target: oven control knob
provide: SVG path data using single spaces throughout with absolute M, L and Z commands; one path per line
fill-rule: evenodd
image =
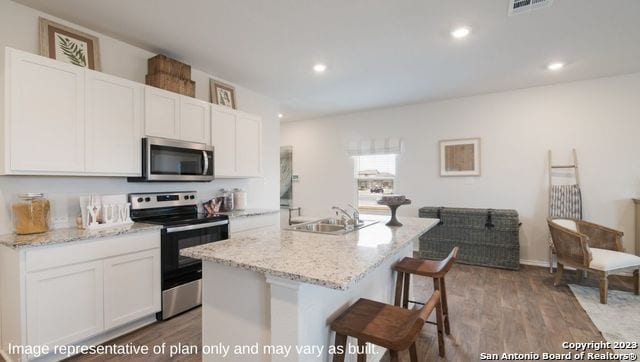
M 140 198 L 137 198 L 137 202 L 143 202 L 144 201 L 142 197 L 138 197 Z
M 146 202 L 150 202 L 151 201 L 150 197 L 146 197 L 145 200 Z
M 188 194 L 187 196 L 186 194 L 184 197 L 185 200 L 188 200 L 189 198 Z
M 194 198 L 195 200 L 195 196 L 194 195 L 190 195 L 190 197 L 189 198 L 193 200 Z

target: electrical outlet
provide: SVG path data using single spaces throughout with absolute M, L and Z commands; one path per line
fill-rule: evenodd
M 53 229 L 68 227 L 69 225 L 69 219 L 68 215 L 58 215 L 60 216 L 56 216 L 52 217 L 52 228 L 55 228 Z

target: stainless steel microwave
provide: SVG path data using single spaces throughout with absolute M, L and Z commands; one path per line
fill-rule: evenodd
M 155 137 L 142 138 L 142 177 L 130 177 L 127 181 L 134 182 L 177 182 L 194 181 L 207 182 L 214 179 L 214 148 L 206 144 L 181 141 Z

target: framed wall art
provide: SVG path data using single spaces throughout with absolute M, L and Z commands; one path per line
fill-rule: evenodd
M 471 138 L 467 139 L 445 140 L 440 141 L 440 176 L 480 176 L 480 138 Z
M 235 89 L 233 86 L 211 79 L 210 84 L 211 99 L 212 103 L 214 103 L 234 109 L 236 109 Z
M 64 62 L 87 68 L 100 71 L 99 52 L 99 42 L 97 37 L 85 33 L 40 17 L 39 19 L 40 54 L 44 56 Z

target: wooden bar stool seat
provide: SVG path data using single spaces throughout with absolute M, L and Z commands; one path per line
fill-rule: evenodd
M 391 361 L 397 361 L 399 351 L 409 349 L 412 362 L 417 362 L 417 354 L 415 341 L 429 315 L 436 308 L 436 319 L 441 320 L 440 292 L 436 291 L 421 309 L 411 310 L 366 299 L 360 299 L 340 315 L 332 323 L 330 328 L 336 332 L 336 347 L 341 345 L 345 353 L 346 343 L 348 335 L 358 340 L 358 362 L 366 361 L 366 354 L 362 353 L 366 343 L 372 343 L 389 349 Z M 337 362 L 343 361 L 347 353 L 335 354 L 333 360 Z M 444 346 L 443 331 L 438 331 L 439 346 Z M 444 356 L 444 348 L 440 348 L 440 356 Z
M 394 266 L 394 270 L 398 272 L 396 285 L 395 304 L 404 308 L 408 308 L 409 303 L 416 304 L 423 304 L 420 302 L 409 300 L 410 280 L 411 274 L 432 278 L 434 282 L 434 291 L 440 291 L 445 333 L 450 336 L 450 328 L 448 308 L 446 292 L 445 276 L 451 268 L 456 260 L 459 248 L 455 246 L 450 253 L 445 259 L 438 261 L 419 259 L 406 257 Z

